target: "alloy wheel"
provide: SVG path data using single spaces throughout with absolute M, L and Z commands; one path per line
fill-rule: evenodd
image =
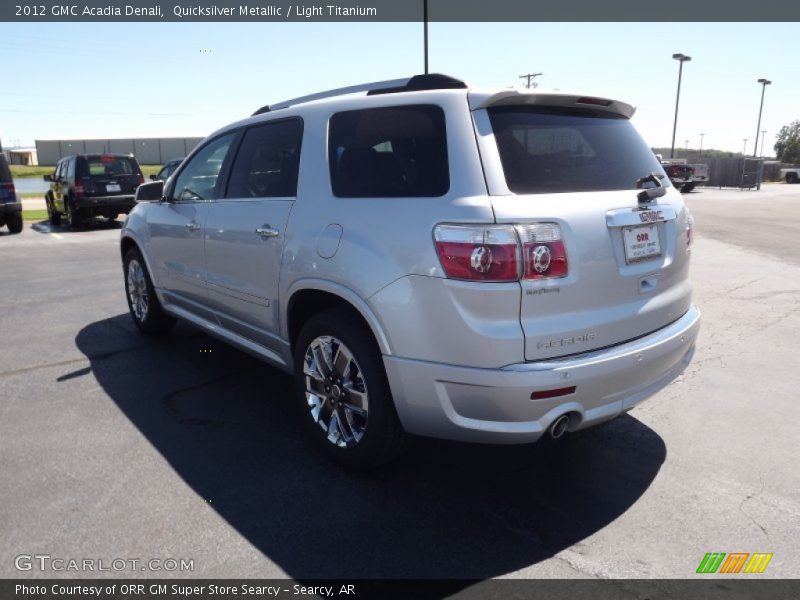
M 149 308 L 149 301 L 145 276 L 144 271 L 138 260 L 134 259 L 129 262 L 127 272 L 127 281 L 128 293 L 131 309 L 138 321 L 142 322 L 146 319 Z
M 368 394 L 364 375 L 352 353 L 343 342 L 332 336 L 320 336 L 313 340 L 306 349 L 303 367 L 305 377 L 306 399 L 312 418 L 324 432 L 328 441 L 341 448 L 352 448 L 360 442 L 366 430 L 368 417 Z

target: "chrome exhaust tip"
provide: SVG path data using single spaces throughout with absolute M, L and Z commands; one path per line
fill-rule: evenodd
M 569 417 L 566 413 L 557 418 L 552 424 L 549 429 L 549 433 L 551 438 L 555 440 L 560 438 L 566 433 L 569 423 Z

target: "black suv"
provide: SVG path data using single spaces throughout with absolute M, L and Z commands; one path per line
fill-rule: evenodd
M 10 233 L 20 233 L 23 228 L 22 209 L 21 200 L 17 197 L 10 170 L 4 155 L 0 154 L 0 227 L 7 225 Z
M 166 181 L 169 177 L 177 168 L 181 164 L 184 159 L 183 157 L 173 159 L 164 164 L 158 173 L 150 176 L 150 179 L 154 181 Z
M 48 215 L 52 224 L 59 225 L 63 215 L 70 227 L 77 227 L 88 217 L 104 216 L 110 223 L 121 213 L 128 214 L 135 205 L 134 195 L 136 187 L 145 181 L 139 164 L 133 156 L 113 154 L 89 154 L 67 156 L 58 161 L 53 175 L 44 175 L 45 180 L 51 182 L 50 189 L 46 197 Z

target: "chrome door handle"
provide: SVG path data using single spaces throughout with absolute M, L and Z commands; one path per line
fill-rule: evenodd
M 193 221 L 186 223 L 185 226 L 189 231 L 196 231 L 200 229 L 202 227 L 197 223 Z
M 263 226 L 256 229 L 255 232 L 258 235 L 263 239 L 266 239 L 276 237 L 279 235 L 279 230 L 272 228 L 267 224 L 263 225 Z

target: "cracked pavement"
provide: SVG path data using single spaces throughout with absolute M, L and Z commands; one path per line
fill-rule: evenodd
M 625 416 L 556 444 L 498 448 L 420 440 L 397 465 L 369 477 L 339 471 L 317 456 L 303 437 L 290 399 L 291 379 L 183 324 L 168 338 L 150 341 L 136 334 L 127 316 L 117 246 L 118 226 L 52 236 L 47 226 L 0 238 L 0 577 L 35 576 L 14 570 L 13 558 L 20 553 L 46 553 L 64 558 L 171 557 L 195 559 L 194 573 L 123 573 L 127 576 L 260 577 L 474 577 L 691 578 L 705 552 L 773 552 L 765 577 L 797 577 L 800 558 L 800 471 L 797 466 L 800 413 L 800 242 L 800 185 L 773 184 L 756 191 L 701 189 L 685 196 L 697 223 L 691 275 L 704 320 L 694 361 L 679 379 Z M 341 559 L 342 544 L 359 560 Z M 76 577 L 76 573 L 46 573 L 51 576 Z

